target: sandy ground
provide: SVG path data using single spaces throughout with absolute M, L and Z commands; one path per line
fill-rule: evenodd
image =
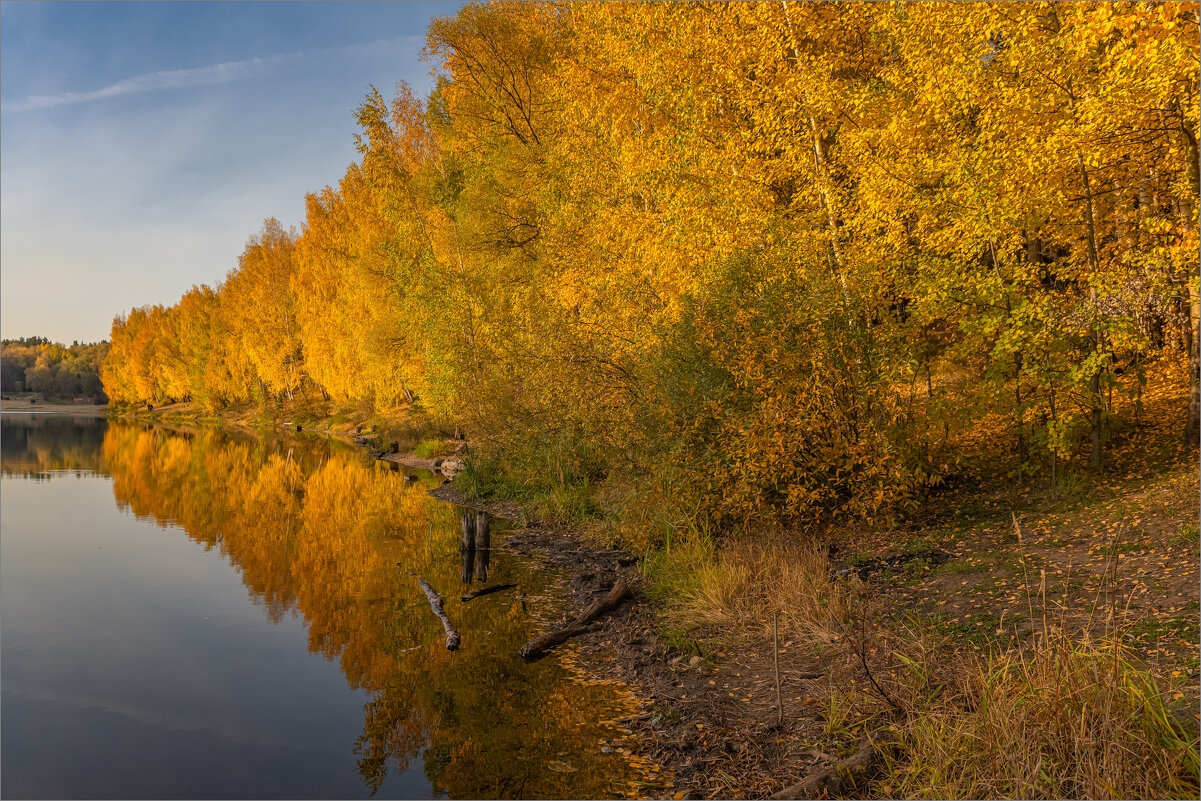
M 0 411 L 4 414 L 33 414 L 60 415 L 84 417 L 102 417 L 107 416 L 107 406 L 101 405 L 88 405 L 57 402 L 45 402 L 39 398 L 33 405 L 29 401 L 28 396 L 24 396 L 6 400 L 0 400 Z

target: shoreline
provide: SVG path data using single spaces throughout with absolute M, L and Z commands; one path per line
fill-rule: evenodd
M 0 404 L 0 414 L 7 415 L 51 415 L 96 418 L 108 416 L 108 406 L 62 403 L 41 403 L 31 404 L 27 401 L 11 400 L 2 400 Z
M 891 654 L 913 644 L 887 629 L 888 616 L 910 612 L 928 637 L 939 643 L 939 666 L 964 679 L 965 657 L 1004 643 L 1004 637 L 987 639 L 980 610 L 1015 618 L 1000 588 L 1020 590 L 1014 564 L 1030 559 L 1054 575 L 1075 564 L 1075 582 L 1060 581 L 1041 602 L 1078 603 L 1077 617 L 1088 612 L 1086 600 L 1105 581 L 1105 573 L 1085 568 L 1098 547 L 1097 533 L 1116 500 L 1115 520 L 1122 520 L 1122 506 L 1141 514 L 1147 549 L 1122 549 L 1123 573 L 1137 584 L 1160 580 L 1173 596 L 1163 617 L 1192 613 L 1198 603 L 1194 567 L 1169 578 L 1156 559 L 1185 557 L 1195 564 L 1196 507 L 1173 501 L 1180 491 L 1195 499 L 1194 457 L 1167 454 L 1159 473 L 1133 474 L 1117 483 L 1095 487 L 1077 500 L 1033 499 L 1018 507 L 1000 482 L 933 499 L 933 513 L 887 532 L 851 534 L 838 559 L 821 558 L 820 574 L 829 573 L 834 595 L 854 596 L 864 609 L 858 634 L 844 625 L 823 633 L 782 626 L 774 643 L 771 605 L 696 629 L 674 621 L 672 610 L 687 609 L 688 599 L 669 594 L 671 582 L 656 584 L 651 598 L 639 556 L 607 546 L 589 524 L 532 519 L 518 502 L 468 498 L 447 481 L 426 491 L 437 500 L 488 512 L 516 524 L 493 541 L 493 547 L 517 552 L 571 576 L 554 602 L 563 614 L 546 628 L 555 630 L 607 593 L 619 577 L 629 581 L 632 595 L 586 633 L 549 652 L 579 675 L 624 684 L 640 701 L 637 713 L 617 721 L 632 735 L 628 747 L 662 768 L 661 783 L 642 785 L 638 798 L 759 798 L 797 789 L 800 780 L 830 775 L 882 725 L 904 727 L 874 688 L 877 676 L 891 690 L 900 688 Z M 304 427 L 358 446 L 366 457 L 442 474 L 436 461 L 409 453 L 381 454 L 374 440 L 348 424 L 346 431 Z M 836 797 L 892 796 L 894 778 L 886 776 Z M 1196 699 L 1197 668 L 1182 664 L 1188 675 L 1169 684 Z M 156 410 L 127 415 L 166 421 L 173 412 Z M 1162 674 L 1158 650 L 1143 655 Z M 959 506 L 982 501 L 984 505 L 965 516 Z M 246 421 L 227 419 L 216 423 L 246 429 Z M 264 428 L 299 431 L 297 424 L 276 424 Z M 1179 731 L 1196 731 L 1190 712 Z M 1168 651 L 1168 670 L 1184 658 Z M 914 705 L 914 714 L 938 710 Z M 1191 524 L 1194 544 L 1183 538 Z M 742 595 L 720 603 L 742 604 Z M 868 600 L 878 611 L 868 619 Z M 749 591 L 757 593 L 765 575 Z
M 815 765 L 804 748 L 793 755 L 788 748 L 816 739 L 824 725 L 817 704 L 802 712 L 814 698 L 785 700 L 785 723 L 778 725 L 775 692 L 762 681 L 770 664 L 771 638 L 745 631 L 742 644 L 752 646 L 740 653 L 734 648 L 699 654 L 664 640 L 665 625 L 645 593 L 646 585 L 637 556 L 621 548 L 605 547 L 588 535 L 587 526 L 530 519 L 517 502 L 471 499 L 448 483 L 426 491 L 437 500 L 482 511 L 512 522 L 515 526 L 496 539 L 493 545 L 542 562 L 549 569 L 566 571 L 572 576 L 559 601 L 565 609 L 558 622 L 564 624 L 605 595 L 620 578 L 631 586 L 628 599 L 597 621 L 595 630 L 572 639 L 546 655 L 570 660 L 585 673 L 627 686 L 640 701 L 639 712 L 621 721 L 638 745 L 638 755 L 660 766 L 665 784 L 639 797 L 658 799 L 733 798 L 764 797 L 803 778 Z M 792 692 L 799 681 L 836 680 L 824 664 L 808 659 L 801 666 L 793 662 L 784 672 Z M 378 459 L 437 471 L 430 461 L 408 454 L 388 454 Z M 719 765 L 722 788 L 716 795 L 708 767 Z M 812 695 L 825 694 L 811 686 Z M 724 695 L 714 692 L 720 683 Z
M 547 568 L 567 572 L 571 577 L 563 595 L 556 600 L 564 609 L 557 623 L 563 625 L 606 594 L 620 578 L 631 586 L 626 600 L 595 623 L 595 630 L 569 640 L 545 655 L 570 661 L 585 674 L 626 685 L 640 701 L 640 712 L 620 721 L 629 731 L 641 756 L 660 766 L 665 783 L 638 796 L 657 799 L 712 798 L 713 786 L 704 766 L 720 763 L 725 782 L 719 797 L 748 798 L 765 796 L 800 779 L 813 768 L 811 759 L 786 757 L 779 744 L 787 737 L 796 744 L 815 737 L 823 725 L 815 703 L 810 714 L 799 716 L 785 704 L 788 716 L 783 727 L 776 725 L 775 698 L 760 685 L 772 642 L 757 637 L 754 649 L 740 654 L 721 651 L 700 656 L 663 640 L 664 625 L 645 593 L 646 585 L 637 556 L 623 549 L 606 547 L 588 535 L 587 526 L 532 518 L 519 502 L 469 498 L 448 482 L 425 491 L 439 501 L 490 513 L 514 524 L 492 545 L 542 562 Z M 443 475 L 437 460 L 408 453 L 378 454 L 373 445 L 358 441 L 355 445 L 376 459 Z M 816 665 L 808 663 L 802 669 L 788 668 L 789 677 L 813 677 Z M 354 442 L 355 433 L 306 429 Z M 718 699 L 711 691 L 719 682 L 727 696 Z

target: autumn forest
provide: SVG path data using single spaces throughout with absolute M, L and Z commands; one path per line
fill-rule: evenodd
M 313 651 L 342 661 L 349 684 L 381 693 L 365 709 L 359 769 L 371 794 L 416 762 L 453 796 L 808 797 L 1195 797 L 1201 784 L 1198 471 L 1201 349 L 1201 6 L 1196 2 L 780 2 L 468 2 L 424 31 L 432 92 L 401 83 L 345 99 L 358 156 L 338 182 L 306 194 L 302 221 L 246 220 L 247 244 L 222 281 L 194 286 L 171 306 L 143 305 L 114 318 L 109 342 L 67 348 L 38 339 L 4 341 L 3 381 L 7 414 L 30 415 L 28 435 L 6 417 L 6 448 L 31 453 L 26 478 L 69 468 L 68 426 L 43 424 L 49 394 L 83 404 L 107 395 L 112 420 L 80 440 L 111 480 L 118 506 L 222 551 L 272 616 L 301 609 Z M 621 743 L 582 734 L 592 690 L 552 690 L 542 679 L 566 668 L 582 681 L 630 688 Z M 549 761 L 524 764 L 521 720 L 485 707 L 525 681 Z M 497 520 L 498 583 L 477 601 L 454 590 L 470 576 L 476 525 L 489 558 L 488 519 Z M 554 659 L 530 668 L 516 650 L 469 652 L 481 631 L 513 640 L 567 633 Z M 478 729 L 516 771 L 500 785 L 475 772 Z M 581 754 L 631 768 L 629 782 L 569 765 Z M 426 657 L 467 689 L 403 674 Z M 467 621 L 463 662 L 451 618 Z M 460 730 L 451 694 L 472 710 Z
M 1149 374 L 1191 376 L 1186 437 L 1198 430 L 1198 31 L 1196 3 L 1083 3 L 859 4 L 778 2 L 739 4 L 500 3 L 470 6 L 429 26 L 427 53 L 438 87 L 425 99 L 399 84 L 391 97 L 373 89 L 357 108 L 359 159 L 338 183 L 311 193 L 299 231 L 267 219 L 223 282 L 193 288 L 172 307 L 144 306 L 114 320 L 104 390 L 118 404 L 190 400 L 214 411 L 242 405 L 316 413 L 363 407 L 384 418 L 419 414 L 462 429 L 488 453 L 507 453 L 503 470 L 520 480 L 552 473 L 578 482 L 620 470 L 645 477 L 682 517 L 711 524 L 877 516 L 956 470 L 951 438 L 988 420 L 1002 428 L 1021 475 L 1051 476 L 1066 463 L 1102 466 L 1117 405 L 1137 410 Z

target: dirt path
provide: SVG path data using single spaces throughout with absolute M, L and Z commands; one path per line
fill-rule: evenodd
M 928 530 L 920 545 L 936 544 L 952 556 L 940 566 L 920 565 L 877 581 L 878 590 L 890 606 L 910 609 L 917 622 L 954 639 L 960 647 L 982 650 L 994 644 L 1011 645 L 1050 625 L 1097 637 L 1117 631 L 1157 673 L 1196 669 L 1200 648 L 1197 628 L 1199 601 L 1197 475 L 1194 463 L 1182 463 L 1145 480 L 1141 487 L 1103 487 L 1085 497 L 1036 507 L 1015 515 L 992 515 L 961 530 Z

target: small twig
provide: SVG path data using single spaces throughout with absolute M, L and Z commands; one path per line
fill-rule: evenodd
M 777 622 L 778 616 L 778 610 L 773 611 L 773 651 L 775 670 L 775 678 L 778 713 L 778 724 L 783 725 L 783 712 L 781 688 L 779 661 L 779 652 Z
M 866 648 L 865 644 L 866 640 L 866 616 L 861 619 L 861 636 L 859 642 L 856 646 L 856 651 L 860 658 L 862 665 L 869 680 L 872 685 L 888 704 L 897 712 L 903 715 L 906 714 L 905 710 L 896 703 L 882 688 L 875 679 L 868 665 L 865 652 Z

